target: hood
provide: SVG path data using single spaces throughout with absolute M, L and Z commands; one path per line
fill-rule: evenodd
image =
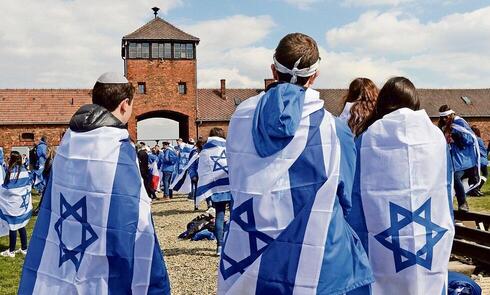
M 73 116 L 70 121 L 70 129 L 75 132 L 85 132 L 93 130 L 102 127 L 114 127 L 124 129 L 127 127 L 110 112 L 105 108 L 99 105 L 93 104 L 89 104 L 81 107 Z
M 252 132 L 253 140 L 255 148 L 259 156 L 263 158 L 271 155 L 281 150 L 292 140 L 301 120 L 305 97 L 306 89 L 297 85 L 286 83 L 273 84 L 260 99 L 254 114 Z

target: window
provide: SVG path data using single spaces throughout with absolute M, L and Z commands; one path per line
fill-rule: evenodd
M 151 53 L 151 57 L 156 59 L 160 57 L 159 54 L 159 45 L 162 45 L 157 43 L 152 43 Z
M 171 43 L 164 43 L 164 58 L 169 58 L 169 60 L 172 56 L 171 54 L 172 52 L 171 47 Z
M 137 54 L 137 44 L 135 43 L 130 43 L 129 46 L 129 58 L 136 58 Z
M 174 43 L 174 58 L 177 59 L 182 58 L 180 57 L 181 55 L 181 44 L 176 43 L 175 45 Z
M 138 82 L 138 93 L 141 94 L 146 94 L 146 83 L 144 82 Z
M 21 140 L 24 141 L 34 141 L 34 133 L 22 133 L 21 136 Z
M 145 58 L 149 58 L 149 43 L 143 43 L 141 44 L 142 46 L 142 56 L 140 57 Z
M 193 44 L 186 44 L 186 54 L 188 59 L 192 59 L 194 58 L 193 55 Z
M 136 43 L 136 58 L 141 58 L 142 53 L 141 50 L 142 50 L 141 46 L 142 44 L 140 43 Z
M 186 94 L 187 89 L 186 87 L 186 83 L 184 82 L 179 82 L 178 86 L 178 90 L 179 94 L 183 95 Z

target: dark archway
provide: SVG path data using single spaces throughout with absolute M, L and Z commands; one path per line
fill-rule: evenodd
M 189 139 L 189 117 L 186 115 L 177 112 L 164 110 L 156 110 L 158 111 L 153 111 L 142 114 L 136 117 L 137 124 L 140 122 L 148 119 L 159 118 L 169 119 L 178 123 L 178 136 L 186 141 Z M 177 138 L 170 138 L 174 136 L 165 136 L 165 132 L 160 135 L 156 135 L 155 138 L 148 138 L 148 140 L 171 140 Z M 174 132 L 170 133 L 170 132 L 166 134 L 175 134 Z M 138 133 L 138 140 L 140 139 L 140 135 Z

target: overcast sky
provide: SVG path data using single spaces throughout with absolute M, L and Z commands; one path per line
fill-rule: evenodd
M 0 88 L 90 88 L 99 74 L 106 71 L 123 71 L 120 50 L 121 38 L 153 18 L 151 6 L 161 7 L 161 17 L 201 39 L 197 50 L 199 87 L 219 87 L 219 78 L 226 78 L 229 87 L 262 87 L 264 78 L 268 76 L 273 50 L 280 38 L 290 32 L 300 31 L 314 37 L 321 48 L 321 74 L 316 88 L 344 88 L 356 76 L 367 76 L 380 84 L 393 75 L 405 75 L 414 81 L 416 86 L 428 88 L 447 87 L 490 88 L 490 5 L 488 0 L 323 0 L 252 0 L 242 1 L 222 0 L 165 0 L 159 1 L 135 0 L 17 0 L 0 2 Z

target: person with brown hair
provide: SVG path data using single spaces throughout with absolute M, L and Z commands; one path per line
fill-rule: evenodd
M 347 121 L 350 128 L 355 136 L 359 135 L 361 130 L 365 130 L 365 126 L 370 120 L 374 113 L 379 90 L 375 84 L 369 78 L 356 78 L 350 83 L 348 92 L 344 99 L 344 109 L 339 118 Z
M 481 131 L 476 125 L 472 125 L 471 128 L 477 138 L 479 147 L 480 159 L 479 166 L 480 164 L 480 175 L 481 173 L 479 184 L 472 190 L 468 192 L 469 195 L 474 196 L 485 196 L 480 190 L 486 182 L 488 176 L 488 172 L 487 168 L 488 164 L 488 152 L 487 147 L 483 141 L 481 137 Z M 472 180 L 470 177 L 469 185 L 473 187 L 478 180 L 474 176 Z M 475 173 L 479 173 L 477 169 L 474 169 Z
M 356 232 L 368 254 L 375 277 L 374 284 L 354 294 L 376 294 L 385 295 L 398 294 L 402 290 L 402 294 L 438 294 L 447 289 L 448 264 L 454 235 L 454 227 L 452 217 L 452 168 L 448 159 L 449 155 L 443 135 L 431 121 L 425 110 L 420 110 L 420 103 L 415 86 L 406 77 L 396 77 L 388 80 L 379 93 L 375 115 L 365 131 L 356 139 L 357 157 L 356 172 L 352 197 L 352 209 L 347 218 L 348 222 Z
M 369 284 L 374 280 L 365 251 L 344 219 L 349 210 L 355 163 L 354 138 L 346 123 L 326 111 L 318 91 L 311 89 L 319 74 L 320 57 L 317 44 L 313 38 L 301 33 L 291 33 L 280 40 L 273 57 L 272 74 L 277 82 L 269 85 L 265 91 L 242 102 L 237 108 L 230 121 L 227 146 L 230 186 L 234 205 L 231 211 L 229 227 L 221 257 L 218 287 L 218 294 L 343 294 Z

